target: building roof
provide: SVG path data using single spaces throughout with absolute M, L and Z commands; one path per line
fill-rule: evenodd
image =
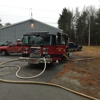
M 32 18 L 33 19 L 30 19 L 16 23 L 13 24 L 8 26 L 2 27 L 1 26 L 0 30 L 3 29 L 16 25 L 29 21 L 35 21 L 43 24 L 51 27 L 63 32 L 63 30 L 57 28 L 47 24 L 40 21 L 36 20 Z

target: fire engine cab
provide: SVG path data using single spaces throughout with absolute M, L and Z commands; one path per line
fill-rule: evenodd
M 67 48 L 68 42 L 68 38 L 67 34 L 56 32 L 58 33 L 53 32 L 55 33 L 51 33 L 44 31 L 46 32 L 28 32 L 23 35 L 22 42 L 23 46 L 22 47 L 22 57 L 19 57 L 19 60 L 22 61 L 28 62 L 30 64 L 37 64 L 44 63 L 44 59 L 43 59 L 45 56 L 45 60 L 47 64 L 54 64 L 54 63 L 62 60 L 63 56 L 63 54 L 65 54 L 66 53 L 68 49 Z

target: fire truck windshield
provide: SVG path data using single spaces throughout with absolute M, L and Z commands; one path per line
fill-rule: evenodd
M 38 45 L 50 45 L 50 35 L 41 36 L 39 35 L 34 36 L 36 35 L 28 35 L 30 36 L 26 35 L 24 36 L 23 37 L 22 42 L 24 43 L 22 44 L 32 45 L 36 44 L 35 45 L 37 44 Z

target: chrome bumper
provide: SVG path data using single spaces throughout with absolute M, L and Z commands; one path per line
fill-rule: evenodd
M 44 63 L 44 58 L 35 58 L 23 57 L 19 57 L 19 61 L 24 62 L 28 62 L 30 64 L 35 64 Z M 45 58 L 46 62 L 47 63 L 51 63 L 52 61 L 52 59 L 50 58 Z

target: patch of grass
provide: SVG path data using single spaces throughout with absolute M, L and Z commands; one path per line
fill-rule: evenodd
M 84 49 L 91 49 L 100 50 L 100 46 L 83 46 Z

